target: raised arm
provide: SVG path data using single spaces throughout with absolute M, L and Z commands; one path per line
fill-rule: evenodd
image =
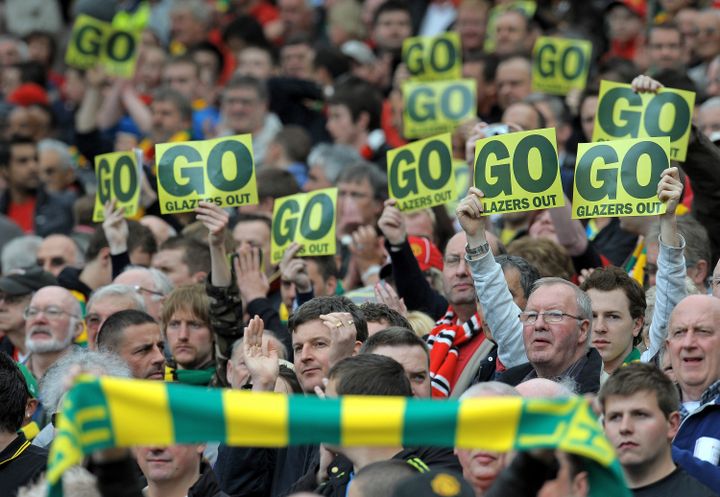
M 456 211 L 458 220 L 467 237 L 467 247 L 466 260 L 470 267 L 477 296 L 482 308 L 484 320 L 488 326 L 498 347 L 498 355 L 505 367 L 512 367 L 527 362 L 522 335 L 523 328 L 518 316 L 521 310 L 513 300 L 500 266 L 495 260 L 489 248 L 485 233 L 488 218 L 483 215 L 482 199 L 485 195 L 478 189 L 472 186 L 467 195 L 459 204 Z

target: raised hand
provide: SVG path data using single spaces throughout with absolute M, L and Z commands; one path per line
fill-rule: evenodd
M 458 220 L 468 239 L 468 243 L 472 246 L 486 243 L 485 231 L 487 222 L 487 218 L 483 215 L 482 199 L 485 195 L 480 190 L 474 187 L 470 187 L 468 195 L 461 200 L 456 209 L 456 215 Z
M 384 209 L 378 221 L 378 225 L 383 234 L 391 245 L 401 245 L 407 238 L 407 231 L 404 217 L 401 212 L 396 206 L 396 199 L 387 199 L 384 204 Z
M 330 331 L 331 343 L 330 348 L 329 361 L 330 367 L 341 359 L 353 355 L 357 339 L 357 333 L 352 315 L 346 312 L 336 312 L 328 314 L 319 315 L 321 321 Z
M 212 202 L 200 201 L 195 209 L 197 220 L 201 222 L 208 230 L 208 239 L 211 246 L 224 246 L 226 232 L 229 221 L 229 214 L 223 209 Z
M 683 189 L 683 185 L 679 178 L 679 172 L 677 167 L 671 167 L 661 172 L 661 178 L 658 184 L 657 192 L 659 200 L 666 204 L 666 215 L 674 215 L 682 194 Z
M 273 342 L 269 341 L 263 346 L 264 321 L 256 314 L 250 321 L 244 331 L 243 342 L 243 353 L 246 366 L 250 373 L 253 390 L 258 391 L 273 391 L 279 372 L 279 362 L 277 349 Z
M 236 280 L 241 296 L 245 305 L 258 298 L 265 298 L 270 287 L 267 277 L 262 270 L 260 260 L 260 249 L 256 247 L 251 247 L 245 244 L 238 252 L 238 256 L 234 260 L 236 275 Z
M 127 251 L 127 242 L 129 235 L 129 230 L 127 222 L 124 216 L 125 213 L 123 208 L 117 207 L 116 200 L 112 199 L 105 203 L 104 208 L 104 220 L 102 225 L 104 233 L 108 241 L 108 245 L 110 249 L 110 253 L 114 255 Z
M 303 293 L 309 292 L 312 288 L 312 284 L 308 274 L 306 261 L 300 258 L 295 258 L 296 254 L 300 251 L 301 245 L 293 241 L 284 254 L 279 266 L 282 281 L 290 282 L 294 284 L 298 292 Z
M 387 305 L 390 308 L 396 311 L 405 317 L 407 317 L 408 311 L 403 299 L 399 297 L 393 287 L 384 281 L 379 281 L 374 287 L 374 291 L 377 302 Z
M 634 92 L 639 93 L 643 93 L 648 92 L 652 93 L 656 93 L 665 86 L 658 81 L 653 79 L 649 76 L 643 75 L 639 75 L 633 79 L 631 85 Z

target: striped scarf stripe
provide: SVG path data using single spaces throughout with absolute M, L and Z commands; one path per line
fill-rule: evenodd
M 59 481 L 63 472 L 93 451 L 112 447 L 153 446 L 214 441 L 234 446 L 267 447 L 324 443 L 347 446 L 436 446 L 470 448 L 501 452 L 539 448 L 558 448 L 590 459 L 592 497 L 609 495 L 629 497 L 618 461 L 586 401 L 580 397 L 560 399 L 525 399 L 518 397 L 507 397 L 441 401 L 392 397 L 346 397 L 333 399 L 208 388 L 151 381 L 81 376 L 64 401 L 49 459 L 47 477 L 51 487 L 51 496 L 62 496 Z
M 432 397 L 437 398 L 448 398 L 454 386 L 453 381 L 456 377 L 456 373 L 458 361 L 459 347 L 473 339 L 477 334 L 482 333 L 482 322 L 478 313 L 474 314 L 471 319 L 461 325 L 457 324 L 457 317 L 452 307 L 449 307 L 445 315 L 437 322 L 435 327 L 427 338 L 427 342 L 430 349 L 430 363 L 429 367 L 431 379 Z

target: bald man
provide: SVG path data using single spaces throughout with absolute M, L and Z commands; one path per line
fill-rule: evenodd
M 66 289 L 58 286 L 48 286 L 36 291 L 24 313 L 26 330 L 26 348 L 30 353 L 26 365 L 38 381 L 42 377 L 50 366 L 71 350 L 73 341 L 82 332 L 83 328 L 80 305 L 76 298 Z
M 82 261 L 82 256 L 79 249 L 73 240 L 69 236 L 58 234 L 54 234 L 46 237 L 40 245 L 37 252 L 37 264 L 45 270 L 57 277 L 64 268 L 68 266 L 72 266 L 77 267 Z
M 713 489 L 716 493 L 720 492 L 720 471 L 718 467 L 720 451 L 720 299 L 707 295 L 692 295 L 683 299 L 675 308 L 670 317 L 666 346 L 680 391 L 682 404 L 680 410 L 682 422 L 673 442 L 673 460 L 692 476 Z

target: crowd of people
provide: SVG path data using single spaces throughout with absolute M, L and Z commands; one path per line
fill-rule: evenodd
M 367 395 L 446 399 L 586 396 L 596 410 L 633 496 L 720 496 L 720 263 L 720 38 L 720 4 L 706 0 L 620 0 L 509 2 L 505 0 L 10 0 L 3 3 L 0 58 L 0 495 L 45 496 L 45 472 L 65 394 L 79 373 L 290 395 L 324 396 Z M 374 497 L 588 496 L 594 493 L 586 458 L 559 450 L 505 453 L 449 447 L 292 445 L 281 449 L 207 444 L 105 449 L 64 475 L 66 496 L 235 497 L 329 496 Z M 432 36 L 454 31 L 460 39 L 462 76 L 475 82 L 476 117 L 458 123 L 452 134 L 453 156 L 473 167 L 476 143 L 502 122 L 509 132 L 554 128 L 566 207 L 485 216 L 483 191 L 469 184 L 450 203 L 405 213 L 388 194 L 387 151 L 413 142 L 405 134 L 403 85 L 410 75 L 402 57 L 403 41 L 412 36 Z M 631 84 L 634 93 L 656 93 L 664 87 L 692 91 L 696 97 L 685 162 L 671 162 L 661 175 L 656 194 L 666 209 L 660 216 L 572 219 L 570 208 L 578 143 L 591 142 L 601 80 Z M 226 209 L 202 200 L 192 213 L 162 214 L 156 182 L 155 145 L 251 134 L 259 203 Z M 336 255 L 300 256 L 303 246 L 292 242 L 277 265 L 272 263 L 273 206 L 278 198 L 336 186 Z M 74 22 L 81 14 L 142 34 L 133 76 L 117 77 L 101 63 L 83 70 L 63 62 Z M 539 35 L 592 41 L 592 61 L 586 88 L 561 97 L 532 91 L 532 49 Z M 92 222 L 98 184 L 94 163 L 98 154 L 135 151 L 142 165 L 139 213 L 129 219 L 114 200 L 105 203 L 102 223 Z

